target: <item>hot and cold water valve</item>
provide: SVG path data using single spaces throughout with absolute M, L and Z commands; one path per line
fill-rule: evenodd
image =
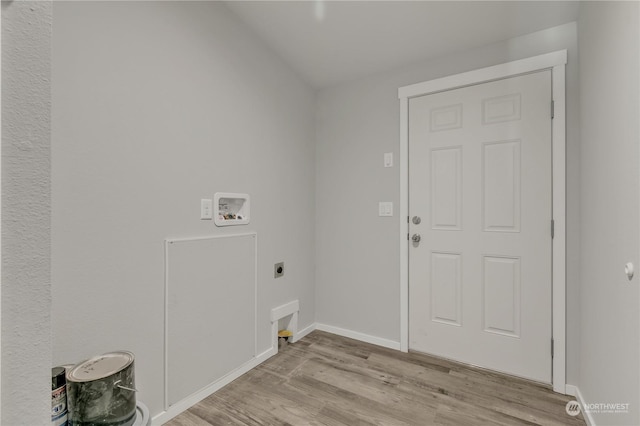
M 213 208 L 214 206 L 214 223 L 218 226 L 245 225 L 250 222 L 250 198 L 248 194 L 234 193 L 216 193 L 214 196 Z

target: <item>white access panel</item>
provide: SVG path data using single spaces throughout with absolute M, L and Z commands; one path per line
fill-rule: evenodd
M 165 335 L 166 375 L 165 404 L 167 409 L 240 367 L 255 357 L 256 345 L 256 274 L 257 234 L 251 233 L 236 235 L 166 241 L 166 314 Z

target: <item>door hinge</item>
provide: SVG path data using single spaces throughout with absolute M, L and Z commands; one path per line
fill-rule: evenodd
M 555 222 L 552 218 L 551 223 L 551 238 L 553 239 L 555 236 Z
M 407 235 L 407 240 L 409 240 L 409 232 Z
M 551 342 L 551 357 L 554 358 L 554 340 L 552 337 Z
M 407 223 L 409 223 L 410 219 L 408 215 L 407 218 Z
M 551 104 L 551 119 L 553 119 L 555 114 L 555 103 L 552 99 Z

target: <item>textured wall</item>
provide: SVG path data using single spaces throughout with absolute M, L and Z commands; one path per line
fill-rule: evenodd
M 318 94 L 317 122 L 316 235 L 316 284 L 317 318 L 319 322 L 399 342 L 400 337 L 399 262 L 399 224 L 397 215 L 399 198 L 399 102 L 396 94 L 399 87 L 440 77 L 563 49 L 568 49 L 567 80 L 567 217 L 567 349 L 569 383 L 575 383 L 577 372 L 579 325 L 579 275 L 578 264 L 579 242 L 579 160 L 580 156 L 578 126 L 577 83 L 577 35 L 575 22 L 480 48 L 322 90 Z M 378 201 L 393 201 L 396 214 L 393 218 L 377 216 Z M 383 152 L 395 152 L 396 168 L 383 168 Z
M 108 351 L 127 349 L 136 354 L 136 378 L 140 398 L 155 416 L 162 410 L 163 395 L 164 291 L 163 239 L 236 233 L 249 230 L 258 232 L 258 348 L 261 352 L 271 347 L 270 309 L 297 298 L 300 302 L 299 326 L 305 327 L 315 322 L 314 279 L 314 93 L 220 2 L 55 2 L 53 43 L 52 260 L 53 362 L 67 363 Z M 251 195 L 251 224 L 218 229 L 212 221 L 200 221 L 200 198 L 213 198 L 214 192 L 239 192 Z M 272 265 L 280 260 L 286 262 L 286 275 L 275 280 Z M 233 345 L 233 318 L 229 318 L 230 333 L 220 337 L 220 344 Z
M 582 172 L 581 285 L 581 355 L 579 389 L 587 403 L 630 403 L 628 414 L 592 413 L 597 425 L 640 425 L 639 274 L 630 283 L 624 272 L 624 264 L 630 261 L 640 267 L 639 225 L 640 211 L 640 132 L 637 119 L 640 115 L 639 82 L 640 73 L 639 56 L 639 2 L 583 2 L 580 9 L 579 34 Z
M 45 424 L 50 421 L 50 371 L 51 367 L 50 306 L 51 301 L 50 262 L 50 59 L 52 4 L 44 1 L 22 2 L 2 2 L 2 420 L 2 425 L 32 425 Z

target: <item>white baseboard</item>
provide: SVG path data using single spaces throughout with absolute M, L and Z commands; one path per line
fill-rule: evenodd
M 286 306 L 287 310 L 279 310 L 273 318 L 277 319 L 272 325 L 274 329 L 275 346 L 260 354 L 237 369 L 229 373 L 215 382 L 172 406 L 167 410 L 153 417 L 152 422 L 154 426 L 161 425 L 165 423 L 233 381 L 247 372 L 273 356 L 277 354 L 277 321 L 278 315 L 287 314 L 295 306 Z M 315 330 L 319 330 L 376 345 L 396 350 L 400 350 L 400 343 L 390 340 L 324 324 L 314 323 L 296 332 L 294 341 L 298 341 Z M 596 426 L 593 422 L 591 425 Z
M 316 324 L 314 323 L 303 329 L 298 331 L 294 336 L 294 338 L 293 342 L 295 342 L 303 338 L 307 335 L 314 331 L 316 328 Z
M 587 426 L 596 426 L 596 423 L 591 413 L 586 411 L 582 407 L 586 406 L 586 402 L 583 397 L 578 387 L 573 385 L 566 385 L 566 391 L 567 395 L 575 396 L 576 400 L 580 404 L 581 410 Z
M 247 372 L 278 353 L 276 339 L 276 346 L 269 349 L 207 387 L 174 405 L 167 410 L 153 417 L 152 421 L 152 425 L 162 425 L 197 403 L 206 398 L 212 394 Z M 319 330 L 368 343 L 396 350 L 401 350 L 400 342 L 390 340 L 354 331 L 324 324 L 318 323 L 314 323 L 295 333 L 295 341 L 298 341 L 315 330 Z M 579 403 L 581 407 L 586 405 L 578 386 L 567 384 L 565 388 L 566 395 L 574 396 Z M 582 410 L 587 426 L 597 426 L 591 414 Z
M 324 324 L 316 323 L 315 329 L 327 332 L 349 338 L 396 350 L 400 350 L 401 347 L 399 342 L 394 341 L 366 334 Z
M 257 366 L 271 357 L 277 354 L 277 347 L 272 347 L 244 364 L 240 367 L 224 376 L 213 383 L 172 406 L 167 410 L 157 415 L 152 418 L 152 425 L 162 425 L 197 403 L 201 401 Z

